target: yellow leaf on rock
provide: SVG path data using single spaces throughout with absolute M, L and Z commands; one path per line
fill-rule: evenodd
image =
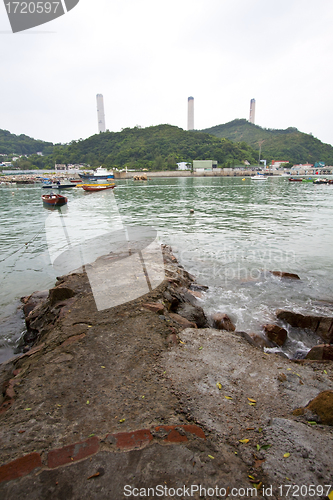
M 222 388 L 222 386 L 220 382 L 216 383 L 216 385 L 220 391 Z
M 249 478 L 255 480 L 255 479 L 252 475 L 248 475 Z
M 228 396 L 224 396 L 226 399 L 231 400 L 232 400 L 232 397 Z
M 106 366 L 102 366 L 100 367 L 104 369 L 105 367 Z
M 121 419 L 120 418 L 119 423 L 121 423 L 125 422 L 125 418 Z
M 243 439 L 238 441 L 241 442 L 239 443 L 245 444 L 249 442 L 249 439 Z
M 255 403 L 249 402 L 248 404 L 252 406 L 255 406 L 257 404 Z
M 213 459 L 216 458 L 210 455 L 208 455 L 209 458 Z
M 256 403 L 256 400 L 255 400 L 251 398 L 247 398 L 250 402 L 255 403 Z
M 333 500 L 333 489 L 328 496 L 329 500 Z
M 290 455 L 290 453 L 286 453 L 282 456 L 285 458 L 288 458 Z

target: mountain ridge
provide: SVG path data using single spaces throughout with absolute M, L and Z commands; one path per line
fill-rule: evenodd
M 329 144 L 324 143 L 312 135 L 301 132 L 296 127 L 289 127 L 286 129 L 267 129 L 251 123 L 245 119 L 236 119 L 227 123 L 200 130 L 200 132 L 208 133 L 220 138 L 226 138 L 235 142 L 245 142 L 251 147 L 259 152 L 261 142 L 261 159 L 266 159 L 268 163 L 273 160 L 284 160 L 291 163 L 314 163 L 319 161 L 323 161 L 327 164 L 333 165 L 333 146 Z

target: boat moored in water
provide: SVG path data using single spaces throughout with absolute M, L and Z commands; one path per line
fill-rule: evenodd
M 258 172 L 255 176 L 251 176 L 251 179 L 254 180 L 266 181 L 267 179 L 267 177 L 263 174 Z
M 42 200 L 45 205 L 55 207 L 59 207 L 67 204 L 68 200 L 65 196 L 58 194 L 51 193 L 51 194 L 42 195 Z
M 110 171 L 103 167 L 98 167 L 95 172 L 91 173 L 86 172 L 80 173 L 79 174 L 79 175 L 82 179 L 91 180 L 109 179 L 113 179 L 114 175 L 113 171 Z
M 63 189 L 72 188 L 76 186 L 76 184 L 70 183 L 62 183 L 59 181 L 55 183 L 47 183 L 42 186 L 43 189 Z
M 114 182 L 113 184 L 83 184 L 79 187 L 81 187 L 87 192 L 94 192 L 103 191 L 109 189 L 113 189 L 115 186 Z

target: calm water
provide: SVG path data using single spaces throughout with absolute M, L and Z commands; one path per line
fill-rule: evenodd
M 41 198 L 41 186 L 9 187 L 0 188 L 1 230 L 1 257 L 0 268 L 2 279 L 0 294 L 0 361 L 10 357 L 24 328 L 24 324 L 18 308 L 20 297 L 53 286 L 57 274 L 50 262 L 61 250 L 62 242 L 57 241 L 55 228 L 57 224 L 65 224 L 71 240 L 79 242 L 119 228 L 124 224 L 153 227 L 157 230 L 161 241 L 171 245 L 178 258 L 187 270 L 196 276 L 198 282 L 209 286 L 202 303 L 206 312 L 220 311 L 229 314 L 240 331 L 260 332 L 262 324 L 274 321 L 274 311 L 278 308 L 291 307 L 297 311 L 330 315 L 333 311 L 333 261 L 332 257 L 333 237 L 333 186 L 317 185 L 310 183 L 289 183 L 287 178 L 270 178 L 264 182 L 238 178 L 157 179 L 146 182 L 118 181 L 114 192 L 86 194 L 80 188 L 65 191 L 69 201 L 67 209 L 63 214 L 43 209 Z M 288 353 L 308 349 L 317 341 L 310 337 L 291 332 L 292 338 L 286 347 Z M 270 269 L 297 273 L 302 281 L 281 280 L 269 274 Z

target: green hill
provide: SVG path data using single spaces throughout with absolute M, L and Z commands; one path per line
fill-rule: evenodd
M 259 152 L 259 144 L 262 140 L 261 153 L 261 158 L 268 161 L 275 160 L 285 160 L 295 164 L 301 163 L 323 161 L 327 165 L 333 165 L 333 146 L 323 143 L 312 135 L 303 133 L 292 127 L 283 130 L 273 129 L 266 129 L 251 123 L 244 119 L 237 119 L 227 123 L 199 131 L 211 134 L 220 138 L 225 138 L 237 142 L 243 141 Z
M 120 132 L 108 132 L 97 134 L 86 139 L 72 142 L 67 146 L 56 146 L 53 153 L 48 161 L 56 163 L 84 163 L 95 167 L 101 165 L 111 168 L 122 168 L 126 166 L 133 169 L 146 168 L 150 170 L 157 170 L 176 169 L 176 162 L 190 162 L 195 159 L 210 159 L 217 160 L 220 166 L 235 165 L 246 161 L 256 163 L 256 152 L 245 143 L 237 144 L 225 138 L 221 139 L 205 133 L 184 130 L 175 126 L 167 125 L 160 125 L 144 128 L 137 127 L 124 129 Z
M 41 152 L 44 154 L 48 154 L 52 153 L 53 149 L 53 143 L 33 139 L 23 134 L 19 135 L 13 134 L 6 130 L 0 130 L 0 154 L 7 155 L 25 155 L 36 154 L 37 152 Z

